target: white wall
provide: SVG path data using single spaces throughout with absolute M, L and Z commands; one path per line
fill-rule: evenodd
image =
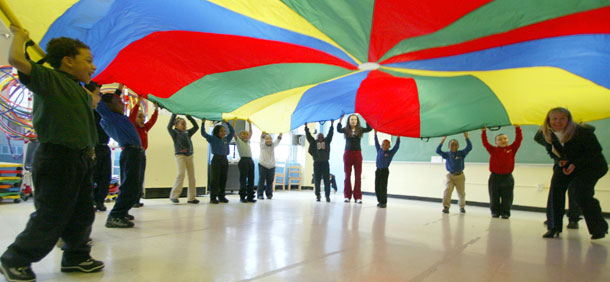
M 388 194 L 441 198 L 443 194 L 446 171 L 444 163 L 412 162 L 405 162 L 393 161 L 390 166 L 390 173 L 388 181 Z M 517 164 L 513 173 L 515 181 L 514 200 L 513 205 L 518 205 L 536 207 L 546 207 L 546 204 L 552 171 L 552 165 L 521 165 Z M 487 183 L 489 176 L 489 170 L 488 163 L 466 163 L 464 172 L 466 177 L 466 201 L 489 203 L 489 197 Z M 610 176 L 606 175 L 596 184 L 596 197 L 601 203 L 602 208 L 605 212 L 610 210 Z M 374 192 L 375 162 L 366 161 L 363 163 L 362 190 L 368 192 Z M 458 198 L 454 191 L 454 199 Z

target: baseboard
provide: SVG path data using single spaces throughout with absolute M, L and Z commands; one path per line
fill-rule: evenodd
M 440 198 L 426 197 L 416 196 L 402 195 L 388 194 L 388 198 L 415 200 L 433 202 L 442 203 L 442 199 Z M 535 207 L 518 205 L 514 205 L 510 208 L 513 210 L 520 210 L 525 211 L 546 213 L 546 208 L 540 207 Z M 466 204 L 470 206 L 486 207 L 489 208 L 490 204 L 486 202 L 466 201 Z M 361 192 L 365 195 L 375 196 L 375 192 Z M 610 213 L 606 212 L 601 212 L 605 218 L 610 218 Z M 452 200 L 451 203 L 453 204 L 457 204 L 457 200 Z
M 144 199 L 168 198 L 169 197 L 172 187 L 161 187 L 159 188 L 145 188 Z M 199 196 L 208 195 L 207 187 L 197 187 L 197 195 Z M 239 188 L 231 189 L 228 188 L 224 190 L 229 194 L 234 193 L 238 193 Z M 180 196 L 181 197 L 186 197 L 188 189 L 184 187 Z M 313 190 L 313 187 L 309 186 L 301 186 L 301 190 Z M 298 185 L 291 185 L 291 190 L 295 190 L 298 189 Z M 276 191 L 281 190 L 281 186 L 276 186 Z M 256 192 L 256 185 L 254 188 Z
M 170 193 L 172 188 L 170 187 L 163 187 L 159 188 L 145 188 L 144 194 L 144 198 L 146 199 L 165 198 L 169 198 Z M 197 187 L 197 196 L 206 195 L 207 191 L 206 187 Z M 188 188 L 184 187 L 180 196 L 181 197 L 187 197 Z

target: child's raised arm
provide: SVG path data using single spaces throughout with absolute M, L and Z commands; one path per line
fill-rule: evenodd
M 377 134 L 377 130 L 374 130 L 374 138 L 376 151 L 379 151 L 381 148 L 379 143 Z
M 522 133 L 522 131 L 519 125 L 514 125 L 515 129 L 515 140 L 511 146 L 516 150 L 519 148 L 523 138 Z
M 206 139 L 210 137 L 210 136 L 207 132 L 205 125 L 207 119 L 206 118 L 202 118 L 201 125 L 202 131 L 201 129 L 201 134 L 205 139 L 206 137 Z
M 32 69 L 31 62 L 26 59 L 24 47 L 26 42 L 29 40 L 29 32 L 23 28 L 11 25 L 10 29 L 13 34 L 13 39 L 10 46 L 9 53 L 8 62 L 20 72 L 26 75 L 30 75 Z
M 149 120 L 149 121 L 145 123 L 145 126 L 147 130 L 149 130 L 153 127 L 156 122 L 158 118 L 158 103 L 155 102 L 154 105 L 154 110 L 153 114 Z
M 229 129 L 229 133 L 226 137 L 227 139 L 225 140 L 230 141 L 235 135 L 235 131 L 233 126 L 229 123 L 225 121 L 225 122 L 227 125 Z
M 141 99 L 142 101 L 141 96 L 138 95 L 136 102 L 129 115 L 129 120 L 134 124 L 136 123 L 136 119 L 138 115 L 140 107 Z
M 280 133 L 277 137 L 275 142 L 274 140 L 273 146 L 276 147 L 281 141 L 282 137 L 282 133 Z
M 392 149 L 392 151 L 391 149 L 392 154 L 396 152 L 399 148 L 400 142 L 400 136 L 397 136 L 397 140 L 395 145 Z
M 484 127 L 481 129 L 482 133 L 481 136 L 483 145 L 490 154 L 493 152 L 494 146 L 493 146 L 488 142 L 488 138 L 486 132 L 486 127 Z
M 195 134 L 199 128 L 198 124 L 197 123 L 193 117 L 189 115 L 186 115 L 186 118 L 191 122 L 192 126 L 191 128 L 187 130 L 189 134 L 189 136 L 191 136 Z
M 325 137 L 326 141 L 326 142 L 330 143 L 332 140 L 334 130 L 333 126 L 334 124 L 334 120 L 331 120 L 331 125 L 329 129 L 329 133 L 328 131 L 326 138 Z
M 252 122 L 248 119 L 247 121 L 249 125 L 248 139 L 249 141 L 252 136 Z
M 311 134 L 308 127 L 307 123 L 305 123 L 304 126 L 305 128 L 306 138 L 309 143 L 314 143 L 315 141 L 315 140 Z

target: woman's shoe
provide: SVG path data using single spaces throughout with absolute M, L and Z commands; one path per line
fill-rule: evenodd
M 546 238 L 554 238 L 554 237 L 558 238 L 560 233 L 562 232 L 555 230 L 549 230 L 541 237 Z

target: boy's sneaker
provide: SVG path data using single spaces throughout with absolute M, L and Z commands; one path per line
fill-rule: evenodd
M 132 206 L 135 208 L 139 208 L 143 206 L 144 206 L 144 204 L 140 202 L 137 203 Z
M 192 204 L 197 204 L 201 202 L 197 199 L 194 199 L 192 200 L 187 201 L 187 203 Z
M 496 213 L 492 213 L 492 218 L 499 218 L 500 216 L 500 215 Z
M 227 198 L 223 197 L 224 198 L 220 198 L 218 201 L 221 203 L 228 203 L 229 201 Z
M 465 208 L 460 208 L 460 213 L 465 213 L 465 211 L 466 213 Z
M 108 228 L 131 228 L 135 226 L 136 225 L 132 222 L 124 218 L 112 217 L 108 217 L 107 221 L 105 225 Z
M 510 216 L 508 215 L 502 215 L 501 218 L 504 219 L 509 219 Z
M 16 267 L 9 267 L 2 263 L 0 266 L 0 271 L 8 281 L 36 281 L 36 276 L 32 270 L 30 266 Z
M 443 207 L 443 208 L 442 212 L 445 213 L 449 213 L 449 207 L 445 207 L 447 206 Z
M 211 200 L 210 198 L 210 203 L 213 204 L 218 204 L 219 202 L 216 198 L 212 198 Z
M 385 208 L 388 206 L 385 204 L 379 204 L 379 208 Z
M 133 215 L 127 214 L 123 217 L 127 220 L 128 220 L 132 221 L 136 219 L 135 218 Z
M 261 196 L 256 197 L 260 200 L 264 200 L 264 198 L 265 197 Z
M 349 203 L 350 201 L 350 199 L 349 198 L 345 198 L 344 201 L 345 203 Z
M 170 198 L 170 200 L 172 203 L 179 204 L 180 203 L 179 199 L 175 198 Z
M 326 197 L 326 202 L 331 202 L 330 197 Z
M 362 204 L 362 200 L 361 199 L 357 199 L 359 200 L 356 200 L 357 205 L 358 204 Z
M 249 201 L 244 197 L 240 197 L 240 202 L 242 203 L 246 203 Z
M 90 258 L 78 264 L 76 264 L 70 265 L 62 263 L 61 270 L 61 272 L 81 272 L 88 273 L 97 272 L 103 269 L 105 264 L 101 261 L 95 260 L 91 258 Z

